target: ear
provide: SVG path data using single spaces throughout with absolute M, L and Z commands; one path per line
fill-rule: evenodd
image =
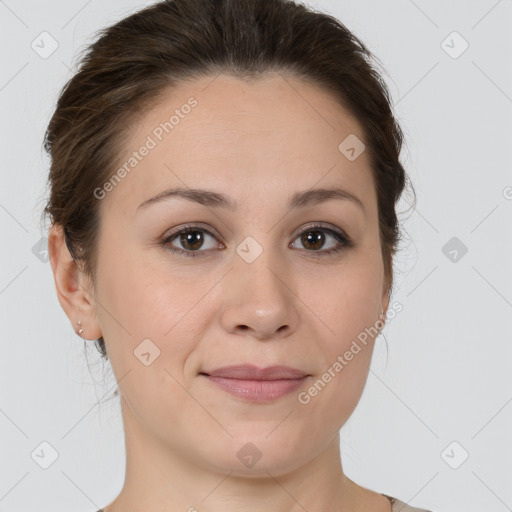
M 48 236 L 48 249 L 50 262 L 54 277 L 58 299 L 60 304 L 70 321 L 74 330 L 78 333 L 78 329 L 82 328 L 81 338 L 90 340 L 97 339 L 102 336 L 96 316 L 95 304 L 92 298 L 92 287 L 90 281 L 72 257 L 65 242 L 62 226 L 53 224 L 50 229 Z M 81 321 L 81 327 L 77 324 Z
M 382 308 L 384 316 L 385 318 L 389 306 L 390 298 L 389 293 L 390 291 L 388 287 L 384 287 L 384 289 L 382 297 Z
M 386 278 L 384 276 L 383 283 L 381 301 L 382 319 L 385 324 L 387 316 L 387 311 L 389 306 L 390 300 L 390 284 Z

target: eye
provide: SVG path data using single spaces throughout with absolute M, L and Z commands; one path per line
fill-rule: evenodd
M 196 226 L 186 226 L 171 234 L 161 241 L 161 245 L 172 252 L 187 256 L 191 256 L 193 257 L 212 249 L 225 247 L 223 243 L 217 244 L 208 241 L 209 238 L 216 240 L 215 236 L 207 230 Z M 181 248 L 174 245 L 172 244 L 180 244 Z
M 316 252 L 323 255 L 327 255 L 336 253 L 342 250 L 353 246 L 351 239 L 343 232 L 317 224 L 313 224 L 308 226 L 300 232 L 297 238 L 304 249 L 308 252 Z M 290 246 L 295 247 L 294 242 Z M 327 242 L 327 248 L 325 246 Z

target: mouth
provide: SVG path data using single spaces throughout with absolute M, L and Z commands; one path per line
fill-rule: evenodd
M 297 390 L 311 375 L 298 369 L 285 366 L 274 366 L 263 368 L 259 368 L 253 365 L 239 365 L 220 368 L 206 372 L 202 372 L 198 375 L 205 377 L 208 381 L 226 392 L 252 402 L 268 402 L 277 400 Z

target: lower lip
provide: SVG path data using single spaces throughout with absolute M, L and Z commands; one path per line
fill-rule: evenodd
M 215 384 L 226 391 L 232 394 L 253 402 L 267 402 L 275 400 L 295 391 L 304 383 L 307 377 L 296 379 L 270 380 L 247 380 L 228 378 L 209 376 L 205 375 L 209 381 Z

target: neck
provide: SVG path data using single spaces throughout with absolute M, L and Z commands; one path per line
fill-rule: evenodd
M 142 511 L 189 512 L 240 512 L 259 512 L 266 509 L 275 512 L 339 512 L 345 510 L 359 510 L 357 503 L 363 503 L 361 489 L 344 475 L 341 461 L 339 432 L 337 432 L 314 459 L 305 461 L 295 467 L 271 469 L 259 464 L 259 470 L 242 471 L 238 468 L 218 467 L 199 458 L 196 453 L 192 455 L 184 447 L 164 445 L 157 437 L 146 430 L 132 414 L 130 407 L 123 403 L 123 416 L 125 431 L 126 457 L 126 470 L 124 486 L 116 500 L 104 508 L 104 512 L 138 512 Z M 388 507 L 374 510 L 389 511 Z

